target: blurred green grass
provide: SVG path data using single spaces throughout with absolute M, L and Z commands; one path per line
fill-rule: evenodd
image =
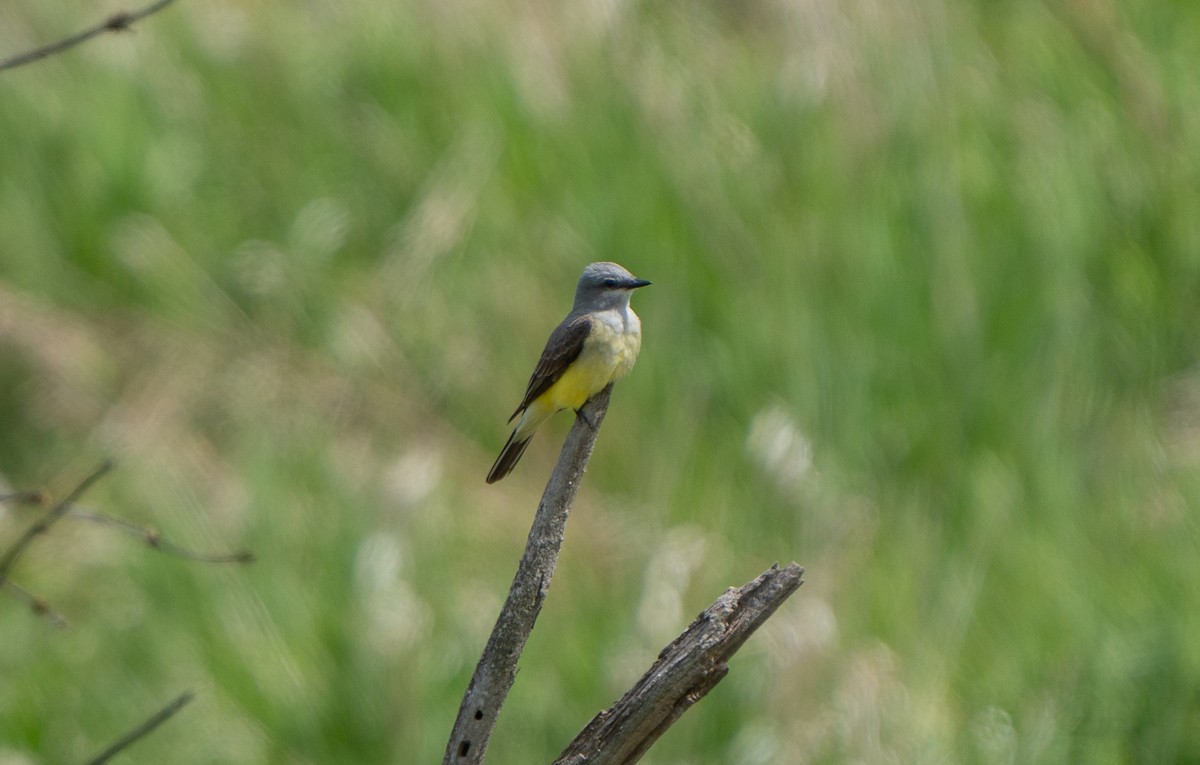
M 611 258 L 656 283 L 634 301 L 646 328 L 643 359 L 618 390 L 575 513 L 557 578 L 492 745 L 491 763 L 547 761 L 725 586 L 745 582 L 775 560 L 800 560 L 811 580 L 735 660 L 730 677 L 654 747 L 648 763 L 871 762 L 1187 763 L 1200 761 L 1200 586 L 1197 574 L 1197 291 L 1200 286 L 1200 12 L 1181 2 L 592 5 L 183 3 L 125 34 L 4 75 L 0 126 L 0 473 L 10 485 L 65 488 L 103 454 L 122 465 L 88 500 L 200 549 L 254 549 L 255 566 L 228 570 L 167 559 L 96 528 L 67 524 L 36 546 L 15 575 L 70 617 L 72 629 L 57 632 L 10 601 L 0 609 L 0 754 L 15 762 L 78 762 L 185 687 L 198 691 L 196 703 L 125 757 L 132 763 L 434 762 L 517 559 L 534 503 L 568 417 L 539 437 L 514 477 L 494 488 L 481 482 L 545 335 L 566 310 L 574 281 L 586 261 Z M 81 26 L 95 9 L 70 3 L 0 10 L 0 51 L 19 50 Z M 12 538 L 28 512 L 5 507 L 0 538 Z

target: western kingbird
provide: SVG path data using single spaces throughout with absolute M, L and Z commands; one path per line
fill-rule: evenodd
M 528 384 L 524 397 L 508 421 L 519 419 L 486 479 L 489 484 L 502 479 L 514 468 L 539 425 L 553 414 L 564 409 L 578 410 L 594 395 L 630 371 L 640 351 L 641 341 L 641 322 L 629 305 L 632 291 L 651 283 L 637 278 L 617 263 L 595 262 L 585 267 L 577 286 L 572 310 L 551 334 Z

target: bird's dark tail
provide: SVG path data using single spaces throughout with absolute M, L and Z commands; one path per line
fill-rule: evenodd
M 488 474 L 486 481 L 489 484 L 499 481 L 510 473 L 522 456 L 532 437 L 532 433 L 518 439 L 517 434 L 519 427 L 512 433 Z

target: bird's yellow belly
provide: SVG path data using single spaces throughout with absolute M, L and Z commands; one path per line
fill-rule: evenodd
M 640 333 L 623 333 L 601 324 L 594 328 L 580 355 L 563 374 L 561 378 L 544 393 L 539 402 L 552 411 L 581 408 L 586 401 L 609 384 L 622 377 L 631 370 L 640 349 Z

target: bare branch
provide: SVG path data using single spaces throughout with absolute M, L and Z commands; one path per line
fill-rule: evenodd
M 240 551 L 232 553 L 204 553 L 184 547 L 164 538 L 158 530 L 148 526 L 143 526 L 81 506 L 73 506 L 68 513 L 71 518 L 75 518 L 115 528 L 131 536 L 141 539 L 147 546 L 172 556 L 203 563 L 251 563 L 256 559 L 251 551 Z
M 50 502 L 50 494 L 44 489 L 34 489 L 36 490 L 22 491 L 0 495 L 0 503 L 10 503 L 22 505 L 47 506 Z
M 52 608 L 44 597 L 35 594 L 9 579 L 0 579 L 0 585 L 7 589 L 27 604 L 34 613 L 45 616 L 53 625 L 59 628 L 65 628 L 69 625 L 66 619 L 58 612 Z
M 190 691 L 186 691 L 171 702 L 95 757 L 87 762 L 86 765 L 101 765 L 151 732 L 174 715 L 184 706 L 192 700 L 195 695 Z
M 526 547 L 506 600 L 464 696 L 444 757 L 443 765 L 476 765 L 482 761 L 500 710 L 515 679 L 517 663 L 547 594 L 556 565 L 570 508 L 608 406 L 611 392 L 611 384 L 586 403 L 566 439 L 557 464 L 545 489 L 528 537 Z
M 158 530 L 149 526 L 144 526 L 79 505 L 73 505 L 67 509 L 65 515 L 70 518 L 83 520 L 115 528 L 131 536 L 141 539 L 147 546 L 172 556 L 204 563 L 251 563 L 256 559 L 251 551 L 241 551 L 230 553 L 204 553 L 182 546 L 164 538 Z M 7 502 L 38 506 L 47 506 L 50 502 L 50 494 L 43 488 L 0 495 L 0 503 Z
M 557 759 L 553 765 L 630 765 L 639 760 L 649 748 L 685 711 L 702 698 L 728 673 L 727 662 L 746 641 L 802 583 L 803 568 L 793 562 L 781 569 L 775 565 L 747 585 L 728 590 L 694 620 L 687 630 L 664 649 L 647 673 L 614 705 L 596 716 Z
M 25 534 L 0 557 L 0 587 L 6 589 L 28 605 L 34 612 L 45 616 L 58 627 L 67 627 L 67 620 L 52 608 L 46 599 L 27 590 L 8 578 L 8 572 L 36 536 L 47 531 L 54 523 L 65 516 L 109 526 L 142 540 L 147 546 L 169 555 L 202 563 L 249 563 L 254 561 L 254 554 L 248 551 L 229 553 L 204 553 L 184 547 L 164 538 L 159 531 L 151 527 L 142 526 L 73 503 L 85 490 L 113 466 L 110 460 L 101 465 L 63 500 L 55 504 L 50 511 L 26 530 Z M 43 489 L 0 495 L 0 502 L 45 506 L 51 503 L 50 494 Z
M 119 12 L 94 26 L 53 43 L 43 46 L 0 60 L 0 70 L 15 68 L 61 52 L 87 41 L 92 38 L 107 32 L 119 32 L 129 30 L 133 24 L 171 4 L 175 0 L 159 0 L 133 12 Z
M 46 531 L 65 514 L 72 505 L 97 481 L 114 467 L 112 460 L 105 460 L 91 474 L 86 477 L 64 498 L 57 503 L 40 519 L 29 527 L 23 535 L 0 556 L 0 581 L 6 580 L 9 571 L 35 538 Z

